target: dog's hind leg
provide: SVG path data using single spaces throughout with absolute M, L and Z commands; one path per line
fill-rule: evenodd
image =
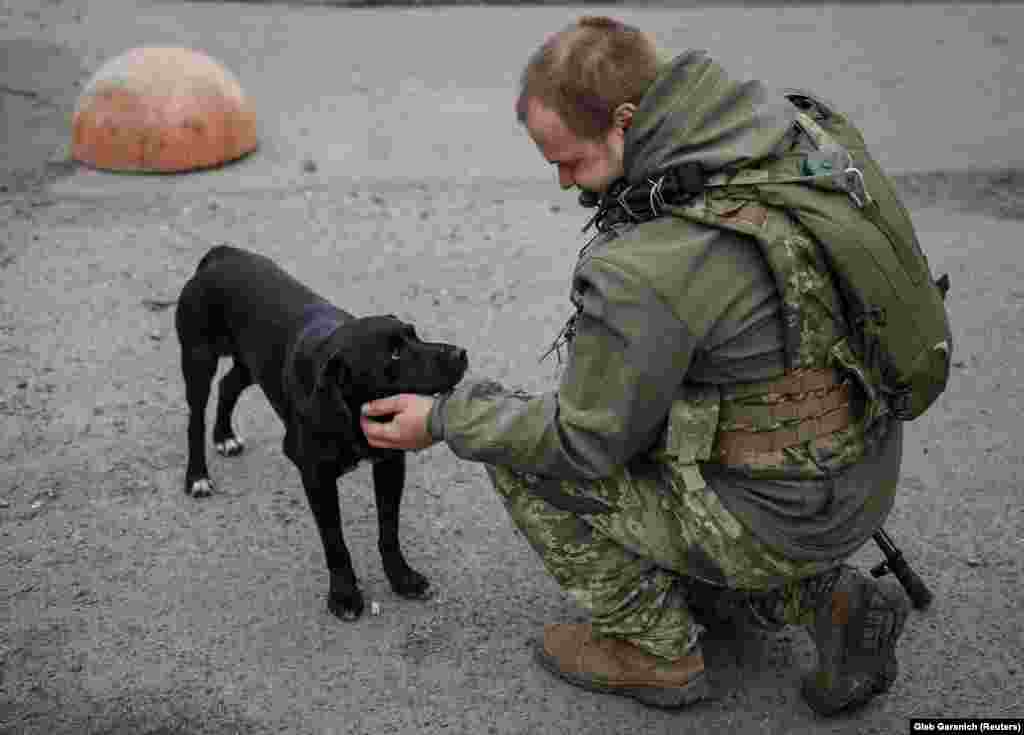
M 238 400 L 242 392 L 253 383 L 251 372 L 237 356 L 234 356 L 232 369 L 220 379 L 218 390 L 218 401 L 215 422 L 213 430 L 213 441 L 216 451 L 223 456 L 236 456 L 244 450 L 244 441 L 234 430 L 232 416 Z
M 378 544 L 384 570 L 394 591 L 401 596 L 417 599 L 429 597 L 429 581 L 409 566 L 400 548 L 399 533 L 400 508 L 405 478 L 405 455 L 399 452 L 392 457 L 377 460 L 373 465 L 373 477 L 379 524 L 379 537 Z
M 182 353 L 182 367 L 186 390 L 186 398 L 189 410 L 189 416 L 187 433 L 188 439 L 188 461 L 185 479 L 185 493 L 193 497 L 206 497 L 212 494 L 214 487 L 209 475 L 205 453 L 205 434 L 206 430 L 205 413 L 213 378 L 216 372 L 218 357 L 214 349 L 209 344 L 187 345 L 183 340 Z

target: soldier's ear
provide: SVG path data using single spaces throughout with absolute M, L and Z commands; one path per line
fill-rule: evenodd
M 621 129 L 623 132 L 631 126 L 634 114 L 636 110 L 636 104 L 626 102 L 619 105 L 613 113 L 613 123 L 615 127 Z

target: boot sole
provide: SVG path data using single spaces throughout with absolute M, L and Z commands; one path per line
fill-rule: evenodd
M 677 687 L 665 687 L 649 685 L 609 685 L 585 676 L 564 671 L 560 669 L 555 658 L 545 653 L 542 642 L 537 642 L 533 654 L 541 666 L 551 673 L 576 686 L 590 691 L 631 697 L 647 705 L 668 709 L 675 709 L 693 704 L 708 697 L 711 692 L 706 675 L 702 673 L 685 685 Z
M 880 661 L 874 668 L 866 670 L 859 668 L 852 671 L 843 672 L 836 685 L 826 689 L 817 684 L 815 674 L 806 675 L 802 683 L 801 692 L 808 705 L 818 714 L 827 716 L 854 709 L 863 705 L 879 694 L 888 692 L 898 675 L 898 663 L 895 656 L 895 649 L 909 614 L 909 606 L 905 599 L 901 588 L 889 580 L 875 582 L 889 603 L 894 615 L 893 626 L 887 640 L 878 652 Z

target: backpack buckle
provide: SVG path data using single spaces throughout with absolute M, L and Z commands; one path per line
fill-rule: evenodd
M 649 206 L 655 217 L 660 216 L 665 210 L 667 205 L 662 191 L 665 181 L 665 175 L 663 175 L 656 180 L 648 178 L 648 182 L 651 186 L 649 197 Z
M 842 172 L 844 188 L 858 209 L 862 209 L 866 206 L 872 204 L 873 200 L 867 190 L 862 172 L 851 165 Z
M 635 187 L 634 185 L 628 185 L 618 195 L 616 198 L 616 202 L 630 219 L 631 221 L 636 222 L 642 221 L 640 214 L 636 212 L 631 208 L 627 197 L 632 193 Z
M 890 394 L 889 399 L 890 409 L 895 417 L 900 420 L 910 420 L 913 416 L 911 403 L 912 397 L 911 390 L 908 388 Z

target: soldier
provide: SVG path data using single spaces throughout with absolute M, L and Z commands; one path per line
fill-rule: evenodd
M 664 171 L 698 164 L 702 176 L 738 169 L 793 145 L 794 106 L 760 82 L 735 83 L 702 51 L 662 60 L 649 35 L 607 17 L 585 17 L 548 39 L 531 57 L 522 75 L 516 114 L 564 189 L 576 187 L 598 205 L 596 234 L 583 250 L 573 273 L 571 298 L 577 310 L 562 336 L 569 357 L 556 390 L 530 396 L 485 380 L 468 381 L 441 397 L 399 395 L 365 404 L 365 416 L 395 415 L 386 424 L 362 419 L 363 431 L 375 447 L 417 450 L 443 440 L 458 457 L 483 463 L 506 509 L 556 580 L 592 613 L 590 623 L 546 625 L 536 658 L 548 670 L 585 689 L 626 695 L 655 706 L 680 707 L 708 694 L 699 636 L 707 623 L 723 617 L 775 628 L 805 625 L 817 647 L 818 668 L 803 679 L 803 697 L 816 712 L 830 714 L 861 705 L 890 687 L 897 673 L 895 650 L 909 607 L 897 585 L 866 576 L 843 562 L 881 527 L 893 504 L 902 452 L 901 425 L 888 414 L 883 400 L 858 384 L 856 360 L 833 349 L 850 328 L 815 242 L 790 221 L 779 219 L 780 237 L 802 257 L 787 283 L 778 284 L 753 240 L 739 233 L 674 216 L 638 216 L 615 197 L 626 186 L 645 182 Z M 784 360 L 785 314 L 797 314 L 787 328 L 799 330 L 800 351 L 795 365 Z M 765 218 L 765 210 L 740 204 L 719 216 Z

